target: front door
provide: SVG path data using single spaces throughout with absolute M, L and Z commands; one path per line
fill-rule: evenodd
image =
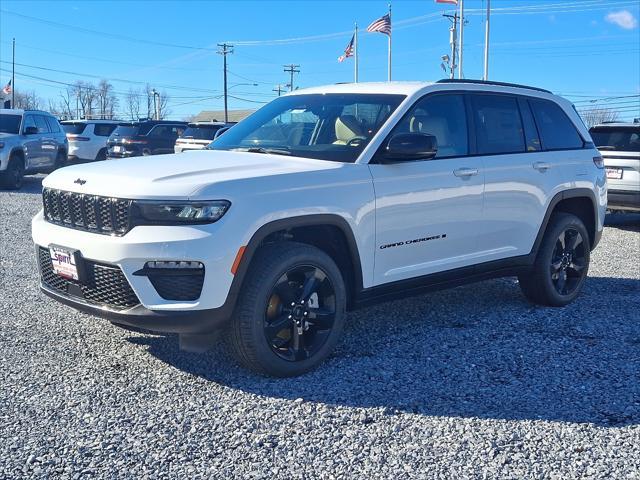
M 43 147 L 43 134 L 39 133 L 40 132 L 27 135 L 24 133 L 28 127 L 38 128 L 33 114 L 26 114 L 23 121 L 22 131 L 24 138 L 25 170 L 35 169 L 43 165 L 46 161 L 46 157 L 42 147 Z
M 413 132 L 433 135 L 437 138 L 438 151 L 435 159 L 382 164 L 376 162 L 375 155 L 369 165 L 374 183 L 376 199 L 376 243 L 374 283 L 378 285 L 471 265 L 475 263 L 478 251 L 477 238 L 482 219 L 484 180 L 483 167 L 479 158 L 468 156 L 469 149 L 465 102 L 462 94 L 431 94 L 418 101 L 392 131 L 390 135 Z

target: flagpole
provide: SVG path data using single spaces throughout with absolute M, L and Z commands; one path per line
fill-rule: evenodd
M 12 47 L 12 85 L 11 94 L 12 92 L 11 108 L 15 108 L 15 38 L 13 38 Z
M 463 78 L 463 43 L 464 21 L 464 0 L 460 0 L 460 22 L 459 45 L 459 55 L 458 74 L 458 78 L 461 79 Z
M 390 32 L 388 36 L 388 81 L 391 81 L 392 77 L 392 50 L 391 27 L 391 3 L 388 4 L 389 10 L 389 14 Z
M 359 69 L 358 60 L 359 53 L 358 34 L 358 29 L 357 22 L 355 23 L 354 42 L 354 51 L 355 49 L 354 56 L 354 82 L 358 84 L 358 67 Z
M 484 71 L 483 80 L 487 81 L 489 79 L 488 76 L 489 49 L 490 20 L 490 0 L 487 0 L 486 24 L 485 29 L 485 41 L 484 64 Z

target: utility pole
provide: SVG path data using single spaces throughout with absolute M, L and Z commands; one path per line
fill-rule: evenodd
M 359 63 L 358 59 L 359 55 L 358 34 L 358 26 L 356 21 L 355 25 L 354 36 L 354 82 L 358 84 L 359 68 Z
M 11 108 L 15 108 L 15 87 L 16 89 L 15 82 L 15 38 L 13 38 L 12 47 L 12 83 L 11 81 L 12 86 L 11 93 L 12 93 Z
M 233 45 L 223 43 L 218 45 L 219 49 L 217 53 L 223 55 L 223 71 L 224 93 L 224 113 L 225 123 L 228 123 L 228 99 L 227 76 L 227 55 L 233 53 Z
M 156 120 L 160 120 L 160 106 L 159 97 L 159 92 L 157 92 L 154 87 L 151 92 L 153 96 L 154 106 L 155 118 Z
M 293 81 L 294 75 L 294 73 L 300 73 L 299 69 L 300 65 L 290 64 L 288 65 L 284 65 L 284 72 L 290 74 L 290 91 L 293 91 L 294 87 Z
M 464 14 L 464 0 L 459 0 L 460 8 L 460 17 L 459 40 L 459 50 L 458 73 L 458 78 L 461 79 L 463 78 L 463 50 L 464 28 L 465 23 Z
M 452 22 L 452 26 L 450 28 L 450 34 L 451 56 L 449 67 L 450 67 L 450 77 L 452 80 L 455 76 L 455 70 L 457 66 L 457 37 L 458 15 L 457 10 L 454 15 L 446 14 L 442 15 L 447 18 Z
M 489 45 L 490 23 L 490 0 L 487 0 L 486 24 L 485 29 L 485 41 L 484 64 L 484 69 L 483 80 L 488 81 L 489 77 L 488 78 L 489 56 Z
M 281 84 L 279 84 L 271 91 L 277 92 L 279 98 L 281 96 L 282 92 L 286 91 Z

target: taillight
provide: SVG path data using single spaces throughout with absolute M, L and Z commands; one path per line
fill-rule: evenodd
M 73 141 L 90 141 L 90 138 L 76 135 L 72 134 L 67 134 L 67 136 L 68 140 Z
M 596 167 L 600 169 L 603 169 L 605 165 L 604 166 L 604 161 L 602 156 L 596 156 L 598 157 L 593 157 L 593 161 Z
M 147 142 L 146 140 L 140 139 L 123 139 L 122 143 L 125 144 L 146 144 Z

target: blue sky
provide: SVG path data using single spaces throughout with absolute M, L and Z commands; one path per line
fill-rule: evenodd
M 10 77 L 11 39 L 16 38 L 16 62 L 27 66 L 16 66 L 16 88 L 35 91 L 44 99 L 57 97 L 64 86 L 57 82 L 110 80 L 119 93 L 148 83 L 169 94 L 172 117 L 181 118 L 204 109 L 222 109 L 222 57 L 215 53 L 215 44 L 226 40 L 235 44 L 235 53 L 229 57 L 229 82 L 231 90 L 230 108 L 253 108 L 274 97 L 273 87 L 288 82 L 282 64 L 299 63 L 301 71 L 294 80 L 299 87 L 353 80 L 353 59 L 338 64 L 337 57 L 343 52 L 356 20 L 360 27 L 360 81 L 385 81 L 387 46 L 385 35 L 363 33 L 367 25 L 387 11 L 386 1 L 216 1 L 200 2 L 178 1 L 32 1 L 0 0 L 0 83 L 5 84 Z M 581 105 L 589 104 L 588 100 L 639 94 L 640 90 L 639 0 L 492 0 L 490 79 L 545 87 L 566 96 Z M 434 80 L 443 77 L 439 57 L 448 51 L 448 21 L 439 15 L 452 8 L 429 0 L 395 1 L 393 5 L 393 75 L 395 80 Z M 468 24 L 465 29 L 464 73 L 467 78 L 482 77 L 485 0 L 465 0 Z M 621 106 L 624 119 L 640 115 L 638 98 L 601 100 L 613 106 Z

